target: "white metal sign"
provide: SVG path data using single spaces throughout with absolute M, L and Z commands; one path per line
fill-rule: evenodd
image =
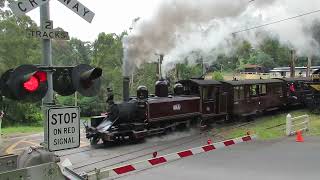
M 51 151 L 55 151 L 67 149 L 76 148 L 80 146 L 80 115 L 79 111 L 80 111 L 78 107 L 64 107 L 60 108 L 51 108 L 47 110 L 48 120 L 48 149 Z
M 85 20 L 90 23 L 91 23 L 93 18 L 94 18 L 95 14 L 96 13 L 94 13 L 82 4 L 76 0 L 57 0 L 66 6 L 71 10 L 77 14 Z
M 50 0 L 21 0 L 17 1 L 12 1 L 9 5 L 10 9 L 12 10 L 15 15 L 24 15 L 30 11 L 42 5 L 43 4 L 48 2 Z
M 70 38 L 68 32 L 56 29 L 53 29 L 53 21 L 45 21 L 43 26 L 43 30 L 35 30 L 31 29 L 27 31 L 27 35 L 30 37 L 32 37 L 44 39 L 48 39 L 65 40 L 69 40 Z
M 28 36 L 38 38 L 44 39 L 48 39 L 65 40 L 69 40 L 70 38 L 68 32 L 56 30 L 47 30 L 43 31 L 35 30 L 30 30 L 26 33 L 28 33 Z

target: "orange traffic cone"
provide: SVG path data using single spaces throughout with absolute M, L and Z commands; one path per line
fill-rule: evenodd
M 296 142 L 304 142 L 304 138 L 302 137 L 302 133 L 300 129 L 299 132 L 298 130 L 296 134 L 297 134 L 296 138 Z

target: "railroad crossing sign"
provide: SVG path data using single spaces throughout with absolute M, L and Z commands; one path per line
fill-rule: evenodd
M 33 37 L 44 39 L 48 39 L 65 40 L 69 40 L 70 38 L 68 32 L 59 30 L 53 29 L 53 22 L 51 21 L 47 21 L 43 23 L 45 24 L 44 25 L 43 30 L 33 30 L 31 29 L 27 31 L 28 36 Z
M 71 10 L 77 14 L 82 18 L 88 22 L 91 23 L 93 18 L 95 14 L 90 10 L 82 4 L 76 0 L 57 0 L 60 2 L 70 9 Z
M 10 9 L 12 10 L 15 15 L 24 15 L 34 9 L 42 5 L 43 4 L 47 3 L 50 0 L 21 0 L 17 1 L 12 1 L 9 5 Z
M 14 14 L 19 15 L 24 15 L 34 9 L 48 2 L 50 0 L 20 0 L 18 1 L 14 1 L 9 4 L 10 9 L 12 10 Z M 95 15 L 96 14 L 86 7 L 81 3 L 76 0 L 57 0 L 60 2 L 77 14 L 82 18 L 88 22 L 91 23 Z
M 50 108 L 47 110 L 48 120 L 48 149 L 51 151 L 55 151 L 67 149 L 76 148 L 80 146 L 80 118 L 79 107 L 53 107 L 55 108 Z

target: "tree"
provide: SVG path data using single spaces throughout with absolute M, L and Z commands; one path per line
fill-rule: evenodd
M 265 39 L 264 39 L 262 43 L 260 44 L 259 49 L 266 54 L 267 54 L 273 59 L 275 64 L 274 66 L 288 66 L 290 63 L 290 53 L 289 55 L 290 49 L 288 45 L 281 45 L 278 38 L 274 37 L 269 37 Z
M 38 39 L 30 38 L 26 37 L 26 29 L 32 28 L 36 30 L 37 26 L 30 18 L 26 16 L 18 17 L 14 16 L 10 11 L 1 12 L 0 25 L 0 73 L 7 69 L 14 67 L 21 64 L 40 64 L 41 60 L 40 42 Z
M 71 38 L 71 40 L 67 41 L 53 40 L 53 61 L 55 65 L 75 65 L 83 63 L 84 64 L 90 64 L 92 60 L 92 52 L 91 50 L 92 46 L 90 42 L 83 42 L 80 40 L 75 38 Z
M 147 87 L 150 94 L 155 92 L 155 82 L 158 80 L 156 76 L 157 69 L 157 65 L 154 63 L 147 63 L 145 64 L 144 64 L 135 72 L 134 77 L 133 84 L 131 90 L 131 94 L 136 94 L 136 88 L 137 90 L 138 86 L 143 85 Z
M 267 68 L 271 68 L 269 69 L 276 67 L 276 65 L 273 59 L 270 55 L 258 50 L 259 51 L 255 51 L 250 54 L 250 58 L 247 61 L 248 64 L 253 64 L 260 65 Z
M 213 80 L 222 81 L 224 80 L 223 75 L 222 76 L 221 72 L 218 72 L 216 71 L 212 73 L 212 78 Z
M 104 75 L 102 79 L 102 90 L 100 94 L 101 98 L 103 98 L 107 91 L 107 87 L 112 87 L 116 99 L 120 99 L 122 96 L 122 59 L 123 55 L 122 38 L 124 36 L 120 35 L 120 36 L 113 33 L 111 34 L 100 33 L 95 41 L 94 40 L 93 46 L 92 59 L 93 57 L 92 64 L 95 66 L 103 68 Z

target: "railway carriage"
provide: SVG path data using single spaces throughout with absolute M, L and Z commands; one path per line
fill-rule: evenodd
M 277 109 L 281 107 L 285 104 L 285 93 L 283 87 L 283 81 L 275 79 L 269 79 L 267 80 L 243 80 L 239 81 L 235 80 L 231 81 L 223 81 L 224 86 L 225 90 L 229 95 L 228 106 L 227 104 L 228 110 L 228 114 L 234 118 L 241 116 L 251 116 L 265 111 L 269 111 Z

